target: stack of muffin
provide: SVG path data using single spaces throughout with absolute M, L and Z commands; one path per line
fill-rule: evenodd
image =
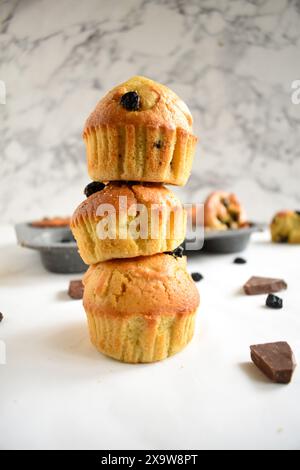
M 180 247 L 185 237 L 186 223 L 186 214 L 178 198 L 162 184 L 185 185 L 190 173 L 197 138 L 192 134 L 192 117 L 186 105 L 168 88 L 143 77 L 134 77 L 109 92 L 98 104 L 88 119 L 84 130 L 89 174 L 93 181 L 85 190 L 87 198 L 76 210 L 71 221 L 71 228 L 76 239 L 81 257 L 90 266 L 84 277 L 84 306 L 87 316 L 91 341 L 101 352 L 118 360 L 132 363 L 157 361 L 179 352 L 193 337 L 195 316 L 199 303 L 198 291 L 186 268 L 186 260 Z

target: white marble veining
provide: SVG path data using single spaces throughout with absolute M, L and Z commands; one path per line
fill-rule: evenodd
M 85 163 L 85 151 L 81 136 L 84 121 L 100 97 L 114 85 L 136 74 L 142 74 L 171 86 L 188 104 L 193 112 L 196 132 L 200 138 L 192 176 L 187 187 L 179 190 L 184 201 L 201 200 L 210 189 L 221 188 L 235 190 L 245 203 L 251 218 L 268 220 L 276 209 L 300 206 L 300 105 L 291 104 L 291 83 L 300 78 L 300 0 L 176 0 L 62 0 L 55 2 L 27 0 L 0 1 L 0 80 L 4 81 L 7 89 L 6 104 L 0 104 L 1 163 L 0 168 L 0 216 L 2 221 L 14 221 L 52 214 L 69 214 L 82 198 L 82 189 L 88 181 Z

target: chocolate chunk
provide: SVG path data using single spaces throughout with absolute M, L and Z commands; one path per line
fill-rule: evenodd
M 244 286 L 244 290 L 247 295 L 251 295 L 264 294 L 275 293 L 282 290 L 287 289 L 287 285 L 285 281 L 281 279 L 268 278 L 262 277 L 252 276 L 247 282 Z
M 194 281 L 195 282 L 199 282 L 204 278 L 203 275 L 197 272 L 195 272 L 191 274 L 191 276 Z
M 246 264 L 247 262 L 244 258 L 240 257 L 236 257 L 238 258 L 235 258 L 233 262 L 236 264 Z
M 133 91 L 132 91 L 125 93 L 121 98 L 120 103 L 126 110 L 131 111 L 138 111 L 140 107 L 140 98 L 137 92 Z
M 105 184 L 100 182 L 94 181 L 90 183 L 85 187 L 84 192 L 85 196 L 88 197 L 95 193 L 100 191 L 104 189 L 105 188 Z
M 299 217 L 300 215 L 300 211 L 298 210 L 296 210 L 295 212 Z
M 266 304 L 269 308 L 276 309 L 282 309 L 283 305 L 283 302 L 281 298 L 273 294 L 269 294 L 266 300 Z
M 0 323 L 2 321 L 4 317 L 2 313 L 0 311 Z
M 251 354 L 251 358 L 255 365 L 273 382 L 286 384 L 290 382 L 296 365 L 292 351 L 287 342 L 276 342 L 274 343 L 270 343 L 250 346 Z
M 70 281 L 69 285 L 68 294 L 71 298 L 78 300 L 83 298 L 84 288 L 83 284 L 81 280 L 72 280 L 74 281 Z

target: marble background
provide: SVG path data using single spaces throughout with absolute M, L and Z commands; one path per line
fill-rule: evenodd
M 221 188 L 235 190 L 244 202 L 252 219 L 268 220 L 276 209 L 300 206 L 300 105 L 291 104 L 291 83 L 300 77 L 300 0 L 151 0 L 62 0 L 50 2 L 46 0 L 0 0 L 0 80 L 4 81 L 7 89 L 6 104 L 0 104 L 1 161 L 0 170 L 0 222 L 15 221 L 47 215 L 69 214 L 83 198 L 82 191 L 88 180 L 85 163 L 85 151 L 81 136 L 84 121 L 100 97 L 114 85 L 136 74 L 142 74 L 169 85 L 186 101 L 193 112 L 196 132 L 200 139 L 192 176 L 187 187 L 177 190 L 185 201 L 201 201 L 210 189 Z

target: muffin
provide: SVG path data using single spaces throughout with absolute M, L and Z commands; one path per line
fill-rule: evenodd
M 298 244 L 300 243 L 300 212 L 296 211 L 283 211 L 278 213 L 277 213 L 273 219 L 270 227 L 271 231 L 272 241 L 275 242 Z
M 70 217 L 55 217 L 51 218 L 45 217 L 43 219 L 37 220 L 30 223 L 31 226 L 37 228 L 58 228 L 69 227 L 70 223 Z
M 204 204 L 204 224 L 206 229 L 223 230 L 232 229 L 236 229 L 248 226 L 245 210 L 238 200 L 235 194 L 222 191 L 215 191 L 209 195 Z
M 168 189 L 160 184 L 148 183 L 141 184 L 131 183 L 114 182 L 108 184 L 104 189 L 89 196 L 76 210 L 71 220 L 71 229 L 78 245 L 80 255 L 86 264 L 93 264 L 115 258 L 128 258 L 151 255 L 167 251 L 172 251 L 182 243 L 185 237 L 186 225 L 186 214 L 179 199 Z
M 197 138 L 193 134 L 191 113 L 185 104 L 176 94 L 166 87 L 146 78 L 139 76 L 135 76 L 126 82 L 112 89 L 98 104 L 86 122 L 83 135 L 87 151 L 88 172 L 92 179 L 98 181 L 113 181 L 118 180 L 156 182 L 167 183 L 177 185 L 184 185 L 190 175 Z
M 87 316 L 90 336 L 92 342 L 97 349 L 103 353 L 120 361 L 132 363 L 142 363 L 158 361 L 166 358 L 182 350 L 193 337 L 196 311 L 199 305 L 199 296 L 198 291 L 186 268 L 186 258 L 177 258 L 168 254 L 157 254 L 157 255 L 130 260 L 124 259 L 107 261 L 90 267 L 84 277 L 83 282 L 85 287 L 83 302 Z

